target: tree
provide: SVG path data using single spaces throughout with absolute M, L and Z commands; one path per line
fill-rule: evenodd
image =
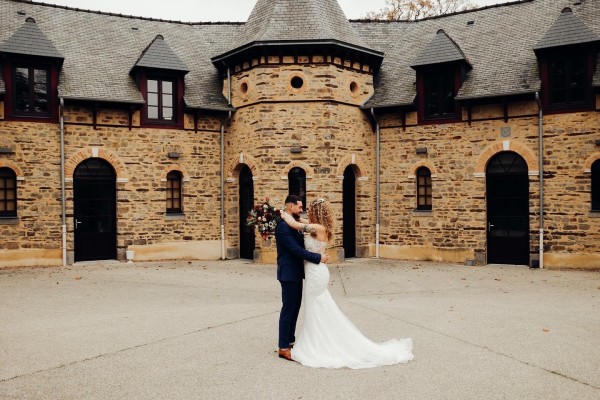
M 474 5 L 468 0 L 386 0 L 386 6 L 382 9 L 378 11 L 372 11 L 366 14 L 366 19 L 381 20 L 414 20 L 456 12 L 474 8 Z

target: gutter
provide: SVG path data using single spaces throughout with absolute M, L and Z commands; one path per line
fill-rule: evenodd
M 379 247 L 380 225 L 380 127 L 379 122 L 375 114 L 374 108 L 371 108 L 370 111 L 376 126 L 376 232 L 375 237 L 376 258 L 379 258 Z
M 62 266 L 66 268 L 66 254 L 67 250 L 66 247 L 67 243 L 66 238 L 66 208 L 65 185 L 65 170 L 64 127 L 64 97 L 59 97 L 59 105 L 60 137 L 60 142 L 61 184 L 61 217 L 62 225 L 61 223 L 62 241 Z
M 535 97 L 538 107 L 539 112 L 538 117 L 538 137 L 539 147 L 538 151 L 539 155 L 539 198 L 540 204 L 539 221 L 539 268 L 543 270 L 544 264 L 544 185 L 543 162 L 543 114 L 542 105 L 540 99 L 539 92 L 535 92 Z
M 224 135 L 225 131 L 225 127 L 230 121 L 232 117 L 232 112 L 231 109 L 228 113 L 228 117 L 221 123 L 220 138 L 220 210 L 220 226 L 221 248 L 221 259 L 226 260 L 225 238 L 224 215 L 224 209 L 225 205 L 224 192 L 225 183 L 224 174 L 224 146 L 225 140 Z M 228 105 L 231 106 L 231 76 L 229 67 L 227 67 L 228 95 Z

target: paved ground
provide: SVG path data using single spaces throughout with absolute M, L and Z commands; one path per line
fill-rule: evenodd
M 434 263 L 358 259 L 330 267 L 332 277 L 331 290 L 341 308 L 369 338 L 380 341 L 393 337 L 413 337 L 415 360 L 407 364 L 366 370 L 335 370 L 313 369 L 279 359 L 275 355 L 277 321 L 280 301 L 274 266 L 252 264 L 244 261 L 86 264 L 67 268 L 0 270 L 0 399 L 456 399 L 600 399 L 600 272 L 535 270 L 511 266 L 472 267 Z

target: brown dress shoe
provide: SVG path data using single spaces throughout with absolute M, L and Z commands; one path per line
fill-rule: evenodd
M 293 360 L 291 356 L 291 350 L 290 348 L 286 348 L 284 349 L 280 349 L 278 350 L 278 354 L 279 358 L 282 358 L 290 361 L 294 361 Z

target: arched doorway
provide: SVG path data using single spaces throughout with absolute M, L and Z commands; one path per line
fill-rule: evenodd
M 255 236 L 254 227 L 245 225 L 249 213 L 254 205 L 253 175 L 250 169 L 247 165 L 244 165 L 241 170 L 239 176 L 239 227 L 240 249 L 240 258 L 252 260 L 254 258 L 255 242 Z
M 356 176 L 353 166 L 349 166 L 344 170 L 343 187 L 343 238 L 344 258 L 351 258 L 356 256 Z
M 488 164 L 486 172 L 487 222 L 487 263 L 517 264 L 528 265 L 530 245 L 529 240 L 529 182 L 527 165 L 523 157 L 513 152 L 502 152 L 493 157 Z
M 90 158 L 80 163 L 74 171 L 73 189 L 74 193 L 74 253 L 75 261 L 85 261 L 111 259 L 117 259 L 116 194 L 116 173 L 112 166 L 107 162 L 99 158 Z

